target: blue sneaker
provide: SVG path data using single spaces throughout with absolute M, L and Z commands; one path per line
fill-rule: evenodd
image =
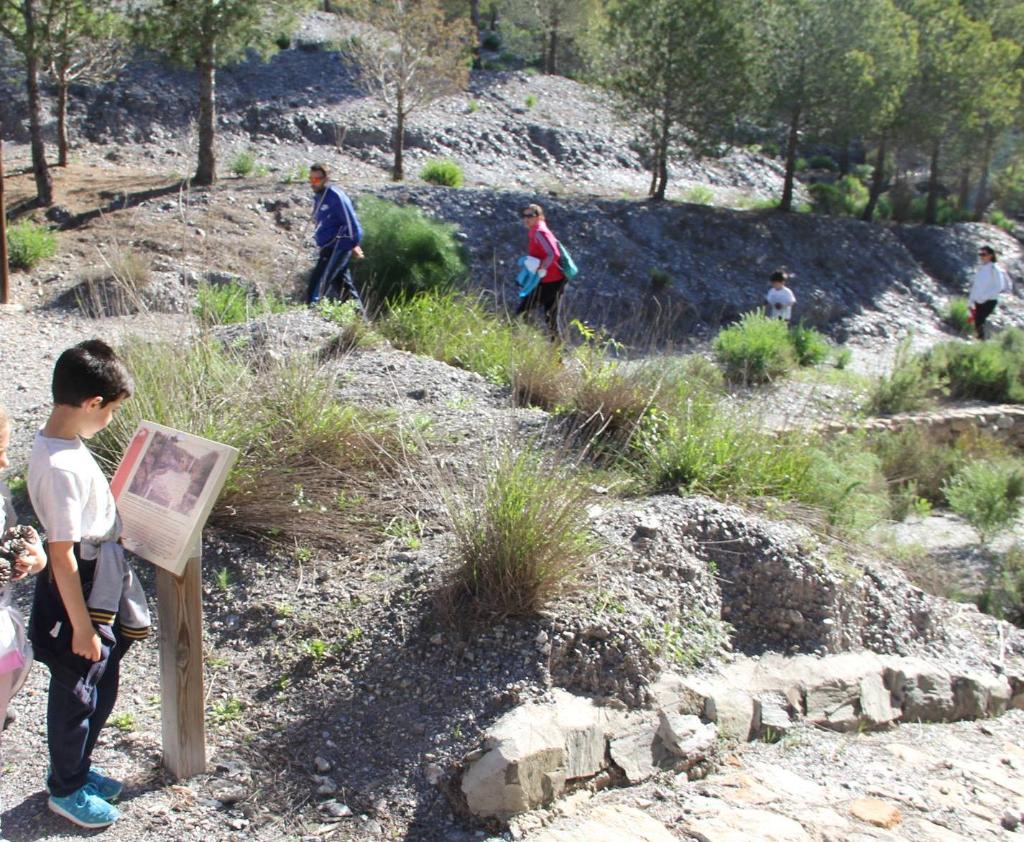
M 123 785 L 121 782 L 103 775 L 94 769 L 90 769 L 87 775 L 86 786 L 91 788 L 92 793 L 98 796 L 108 802 L 116 801 L 119 797 L 123 789 Z
M 49 796 L 48 806 L 51 811 L 82 827 L 92 829 L 109 826 L 120 817 L 119 811 L 91 791 L 88 784 L 65 797 Z

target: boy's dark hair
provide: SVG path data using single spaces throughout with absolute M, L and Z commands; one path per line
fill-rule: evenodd
M 780 270 L 772 273 L 770 277 L 770 282 L 774 282 L 778 281 L 784 283 L 787 278 L 786 273 Z
M 315 163 L 310 166 L 309 170 L 311 173 L 315 172 L 319 172 L 325 179 L 329 179 L 329 173 L 327 168 L 325 164 L 319 163 Z
M 997 262 L 997 254 L 995 250 L 992 246 L 988 244 L 984 244 L 979 250 L 986 252 L 991 259 L 993 263 Z
M 84 402 L 98 396 L 102 398 L 102 406 L 121 398 L 129 398 L 133 390 L 133 380 L 127 369 L 109 345 L 97 338 L 80 343 L 62 353 L 55 364 L 52 383 L 53 400 L 55 404 L 79 406 Z

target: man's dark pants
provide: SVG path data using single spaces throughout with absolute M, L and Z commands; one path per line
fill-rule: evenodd
M 984 325 L 985 321 L 989 318 L 995 309 L 998 302 L 995 298 L 988 301 L 978 303 L 975 308 L 975 315 L 974 322 L 977 336 L 980 340 L 985 338 Z
M 310 276 L 306 298 L 307 304 L 314 304 L 322 299 L 343 301 L 353 298 L 362 310 L 363 304 L 353 281 L 350 266 L 351 250 L 338 250 L 333 244 L 322 248 L 317 262 Z

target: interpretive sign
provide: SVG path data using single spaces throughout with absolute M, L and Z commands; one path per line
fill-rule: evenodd
M 122 541 L 125 547 L 137 555 L 177 576 L 181 575 L 189 558 L 193 555 L 197 540 L 238 453 L 235 448 L 175 430 L 147 421 L 141 421 L 110 483 L 123 523 Z

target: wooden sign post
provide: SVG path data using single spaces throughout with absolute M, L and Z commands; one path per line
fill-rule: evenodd
M 162 704 L 162 741 L 164 766 L 177 778 L 186 778 L 206 771 L 206 758 L 202 625 L 201 559 L 201 539 L 193 555 L 188 561 L 180 578 L 160 567 L 156 571 Z

